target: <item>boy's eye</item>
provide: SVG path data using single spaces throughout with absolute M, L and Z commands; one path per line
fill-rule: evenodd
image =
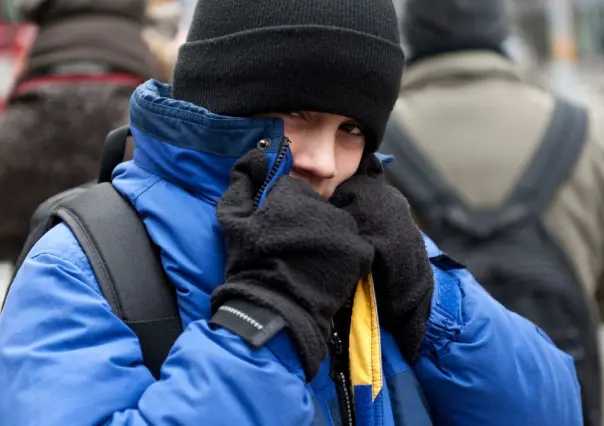
M 302 118 L 302 113 L 300 112 L 290 112 L 289 115 L 294 117 L 301 118 Z
M 348 133 L 352 135 L 359 136 L 363 136 L 363 132 L 361 128 L 359 126 L 352 123 L 344 123 L 339 127 L 343 130 Z

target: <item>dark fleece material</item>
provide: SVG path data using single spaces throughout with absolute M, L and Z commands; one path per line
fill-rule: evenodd
M 218 288 L 212 295 L 212 307 L 214 312 L 229 299 L 245 299 L 275 311 L 284 318 L 300 353 L 307 380 L 313 379 L 327 354 L 327 343 L 330 335 L 333 318 L 350 297 L 358 280 L 369 273 L 374 251 L 371 245 L 359 235 L 356 222 L 351 215 L 324 200 L 305 183 L 283 175 L 272 187 L 263 204 L 256 210 L 253 201 L 267 174 L 267 161 L 261 152 L 254 150 L 237 163 L 231 173 L 231 184 L 218 205 L 217 217 L 223 230 L 228 257 L 225 285 Z
M 402 354 L 410 364 L 417 360 L 431 306 L 431 298 L 434 286 L 432 266 L 428 258 L 422 235 L 413 220 L 408 202 L 400 192 L 385 183 L 382 166 L 372 154 L 364 159 L 357 174 L 339 186 L 331 201 L 334 205 L 347 211 L 356 219 L 360 234 L 376 249 L 372 269 L 381 324 L 392 333 Z

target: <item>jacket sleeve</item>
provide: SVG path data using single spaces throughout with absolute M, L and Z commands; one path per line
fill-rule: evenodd
M 562 426 L 583 426 L 579 386 L 572 358 L 555 347 L 551 340 L 534 324 L 505 308 L 496 301 L 477 283 L 469 272 L 463 269 L 447 271 L 434 267 L 436 286 L 422 354 L 414 369 L 423 388 L 436 426 L 488 425 L 493 426 L 528 426 L 539 425 Z M 433 257 L 437 250 L 432 242 L 428 242 L 428 250 Z
M 137 338 L 126 325 L 113 314 L 101 294 L 87 259 L 66 227 L 60 225 L 44 237 L 34 249 L 19 272 L 0 318 L 0 425 L 35 426 L 76 425 L 80 426 L 205 425 L 309 425 L 313 417 L 313 404 L 306 389 L 301 367 L 289 338 L 286 334 L 277 335 L 266 347 L 256 350 L 250 348 L 237 336 L 224 329 L 213 329 L 203 320 L 192 322 L 177 341 L 162 368 L 161 379 L 157 382 L 142 364 L 142 357 Z

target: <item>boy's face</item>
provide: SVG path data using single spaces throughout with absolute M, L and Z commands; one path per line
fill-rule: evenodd
M 280 113 L 263 114 L 262 117 L 272 117 L 281 118 L 284 122 L 285 135 L 291 140 L 290 146 L 293 156 L 293 165 L 290 175 L 306 182 L 318 193 L 325 198 L 331 197 L 338 185 L 353 176 L 358 169 L 365 146 L 365 138 L 359 125 L 355 120 L 335 114 L 312 112 L 297 112 L 288 114 Z

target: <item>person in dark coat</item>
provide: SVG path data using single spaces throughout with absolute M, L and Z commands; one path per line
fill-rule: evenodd
M 47 198 L 59 192 L 84 183 L 96 177 L 104 140 L 108 132 L 126 122 L 129 99 L 135 87 L 142 82 L 159 74 L 157 64 L 141 34 L 145 17 L 146 0 L 22 0 L 19 6 L 23 19 L 34 22 L 38 27 L 38 34 L 30 52 L 24 74 L 17 83 L 6 110 L 0 117 L 0 260 L 16 261 L 29 229 L 29 220 L 36 207 Z

